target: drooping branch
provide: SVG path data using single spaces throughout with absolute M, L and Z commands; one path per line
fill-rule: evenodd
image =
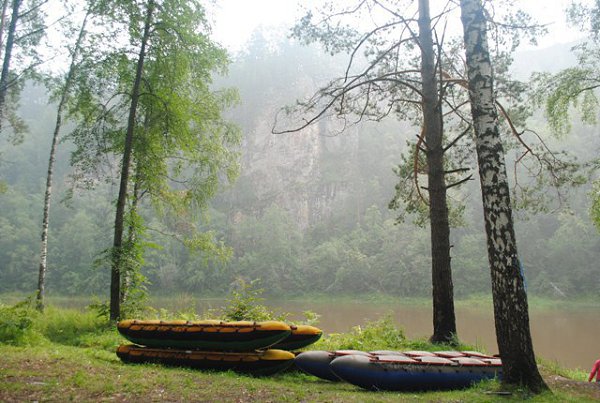
M 415 144 L 415 149 L 413 165 L 413 177 L 414 185 L 420 200 L 427 206 L 428 202 L 425 198 L 421 192 L 418 180 L 418 171 L 419 155 L 419 151 L 423 149 L 421 148 L 422 144 L 426 144 L 424 138 L 424 131 L 425 129 L 423 125 L 420 135 L 417 135 L 418 139 L 416 146 Z
M 518 166 L 523 166 L 530 172 L 532 176 L 540 176 L 544 166 L 546 168 L 555 184 L 559 184 L 560 180 L 560 176 L 556 171 L 561 167 L 567 166 L 565 162 L 560 160 L 552 150 L 548 147 L 539 134 L 532 130 L 528 129 L 519 132 L 504 106 L 500 101 L 494 98 L 494 102 L 498 109 L 501 115 L 506 121 L 510 132 L 517 140 L 524 150 L 514 163 L 513 174 L 515 183 L 513 187 L 514 191 L 520 187 L 518 171 Z M 523 138 L 524 132 L 532 132 L 537 138 L 543 151 L 542 153 L 535 151 Z M 463 88 L 468 90 L 467 80 L 459 78 L 451 77 L 449 73 L 443 72 L 443 80 L 448 83 L 456 84 Z M 538 163 L 538 172 L 532 172 L 523 162 L 526 155 L 531 155 Z M 562 194 L 558 193 L 559 203 L 562 203 Z
M 18 19 L 24 19 L 30 15 L 36 12 L 45 4 L 49 2 L 49 0 L 44 0 L 33 7 L 23 12 L 18 15 Z
M 447 170 L 443 172 L 446 174 L 450 174 L 462 172 L 467 172 L 471 170 L 470 168 L 456 168 L 458 169 Z
M 319 25 L 337 17 L 338 17 L 346 15 L 351 15 L 355 13 L 366 3 L 367 3 L 367 0 L 361 0 L 355 7 L 351 9 L 345 10 L 329 15 L 322 19 L 319 23 Z
M 378 32 L 396 25 L 400 22 L 391 22 L 393 23 L 386 24 L 382 26 L 379 26 L 365 34 L 363 37 L 354 48 L 350 55 L 350 59 L 347 65 L 344 77 L 344 82 L 346 82 L 348 78 L 349 72 L 354 62 L 354 59 L 357 53 L 365 42 L 371 37 Z
M 277 116 L 273 127 L 271 131 L 274 134 L 280 134 L 297 132 L 303 130 L 322 118 L 338 101 L 343 99 L 348 94 L 354 90 L 364 86 L 368 87 L 373 84 L 390 82 L 396 85 L 402 86 L 419 95 L 421 90 L 409 82 L 393 77 L 397 75 L 413 71 L 409 70 L 405 72 L 395 72 L 362 81 L 356 82 L 357 79 L 353 79 L 350 83 L 341 87 L 326 87 L 318 92 L 313 98 L 303 105 L 305 110 L 309 110 L 316 105 L 318 101 L 322 100 L 326 96 L 330 97 L 329 101 L 312 117 L 296 128 L 281 130 L 276 130 L 277 120 Z
M 390 14 L 399 19 L 399 21 L 403 23 L 413 38 L 418 38 L 418 33 L 414 32 L 412 28 L 408 22 L 417 22 L 416 14 L 411 18 L 407 18 L 390 8 L 386 6 L 379 1 L 378 0 L 374 0 L 374 3 Z M 418 45 L 418 40 L 417 43 Z
M 523 133 L 519 133 L 503 105 L 496 99 L 494 99 L 495 104 L 499 109 L 502 115 L 506 120 L 509 126 L 511 132 L 518 140 L 521 144 L 527 151 L 533 155 L 536 155 L 527 144 L 522 140 L 521 135 Z M 468 91 L 468 84 L 467 80 L 460 78 L 452 78 L 447 72 L 443 72 L 443 77 L 445 82 L 457 84 Z

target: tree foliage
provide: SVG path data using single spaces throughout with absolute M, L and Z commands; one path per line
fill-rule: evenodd
M 600 77 L 597 66 L 600 59 L 600 4 L 596 2 L 588 3 L 574 2 L 568 10 L 568 16 L 571 23 L 590 34 L 590 39 L 574 46 L 572 50 L 576 53 L 578 62 L 577 66 L 565 69 L 555 74 L 543 73 L 534 73 L 533 78 L 536 85 L 533 95 L 536 104 L 544 106 L 549 126 L 555 133 L 560 135 L 570 132 L 572 128 L 572 123 L 571 115 L 575 115 L 585 123 L 590 125 L 597 124 L 597 114 L 599 103 L 596 92 L 600 84 Z M 599 202 L 598 192 L 591 191 L 591 217 L 598 224 L 597 206 Z M 588 161 L 592 173 L 598 168 L 598 158 Z
M 386 208 L 398 178 L 391 172 L 407 140 L 412 140 L 420 128 L 388 120 L 376 124 L 363 122 L 358 128 L 338 137 L 320 136 L 320 147 L 313 156 L 316 169 L 307 182 L 294 176 L 273 186 L 292 200 L 307 197 L 319 201 L 317 213 L 308 227 L 300 225 L 296 208 L 260 192 L 279 179 L 243 168 L 239 180 L 208 202 L 207 214 L 186 214 L 176 218 L 166 206 L 160 216 L 147 193 L 137 209 L 147 233 L 139 238 L 145 248 L 141 274 L 147 278 L 146 288 L 154 295 L 172 296 L 184 293 L 219 297 L 226 294 L 240 277 L 248 282 L 258 278 L 267 295 L 335 294 L 386 294 L 400 299 L 430 297 L 429 231 L 414 227 L 410 220 L 395 225 L 396 213 Z M 118 141 L 89 126 L 89 134 L 99 136 L 87 147 L 77 149 L 98 164 L 73 172 L 69 165 L 69 153 L 76 148 L 71 137 L 64 139 L 58 150 L 52 228 L 54 239 L 49 246 L 48 296 L 105 296 L 110 277 L 105 264 L 98 268 L 93 263 L 110 243 L 115 194 L 114 171 L 118 165 Z M 47 90 L 27 84 L 22 95 L 29 100 L 17 110 L 31 132 L 16 148 L 0 137 L 0 148 L 3 152 L 0 175 L 6 183 L 6 191 L 0 195 L 0 292 L 20 292 L 32 294 L 35 290 L 37 255 L 43 195 L 43 177 L 50 141 L 48 134 L 55 120 L 55 106 L 47 106 Z M 239 86 L 242 103 L 224 115 L 243 128 L 243 161 L 252 167 L 265 166 L 281 148 L 274 148 L 266 126 L 274 106 L 282 105 L 302 94 L 310 93 L 322 77 L 321 66 L 340 67 L 340 59 L 332 59 L 317 48 L 302 48 L 297 42 L 261 43 L 258 37 L 256 44 L 234 59 L 228 78 L 219 79 L 219 86 Z M 595 271 L 600 257 L 600 240 L 588 218 L 587 186 L 566 193 L 573 213 L 537 212 L 516 221 L 520 253 L 530 297 L 543 296 L 561 301 L 573 298 L 594 298 L 600 290 Z M 481 208 L 475 183 L 469 182 L 453 196 L 464 204 L 463 226 L 453 229 L 451 238 L 455 295 L 462 297 L 490 294 L 490 274 L 487 265 L 485 240 L 481 230 Z M 573 120 L 572 134 L 568 142 L 550 141 L 550 145 L 565 147 L 583 157 L 593 156 L 598 132 Z M 93 104 L 101 110 L 115 91 L 108 80 L 103 88 L 100 79 L 110 71 L 107 56 L 106 70 L 92 76 L 90 90 L 106 89 L 104 103 Z M 185 243 L 189 228 L 198 230 L 196 240 L 205 246 L 191 254 Z M 542 50 L 526 57 L 557 59 L 563 54 Z M 307 147 L 300 141 L 285 151 L 291 155 Z M 272 243 L 286 255 L 282 259 L 270 250 Z M 272 171 L 290 172 L 289 166 L 275 166 Z M 257 263 L 270 269 L 264 274 L 252 264 Z M 78 102 L 91 102 L 96 98 L 80 96 Z M 293 275 L 294 285 L 280 283 Z M 551 195 L 553 191 L 544 185 L 539 189 Z M 281 143 L 292 144 L 290 137 L 282 138 Z M 219 250 L 224 258 L 210 258 Z M 545 123 L 538 114 L 536 127 Z M 71 188 L 76 177 L 79 187 Z M 214 243 L 217 249 L 204 248 Z
M 2 5 L 0 24 L 0 53 L 2 64 L 0 75 L 0 131 L 6 132 L 4 123 L 5 119 L 12 129 L 11 138 L 13 142 L 20 142 L 26 129 L 23 121 L 16 112 L 19 104 L 21 92 L 27 80 L 37 77 L 37 68 L 45 61 L 40 54 L 38 46 L 46 32 L 47 25 L 45 5 L 49 0 L 3 0 Z
M 86 76 L 79 86 L 78 100 L 72 108 L 80 123 L 72 137 L 77 145 L 72 161 L 81 174 L 93 180 L 100 164 L 107 160 L 114 166 L 114 162 L 121 160 L 120 187 L 115 219 L 114 247 L 110 252 L 112 263 L 111 316 L 118 317 L 118 308 L 112 308 L 119 289 L 119 275 L 126 253 L 123 237 L 125 208 L 133 209 L 132 201 L 147 197 L 158 213 L 183 218 L 205 208 L 222 181 L 232 181 L 237 173 L 237 153 L 231 148 L 239 142 L 236 128 L 221 118 L 221 110 L 235 101 L 235 94 L 227 89 L 217 93 L 210 88 L 213 72 L 223 72 L 228 62 L 225 51 L 209 39 L 210 28 L 200 3 L 174 0 L 156 1 L 150 0 L 146 2 L 125 1 L 114 4 L 99 1 L 96 12 L 113 25 L 112 36 L 128 38 L 127 42 L 105 52 L 100 60 L 94 59 L 91 67 L 96 74 Z M 180 232 L 191 240 L 195 237 L 194 227 L 183 225 Z M 138 193 L 131 197 L 129 170 L 135 171 L 131 178 Z M 197 239 L 188 245 L 203 246 L 208 244 Z

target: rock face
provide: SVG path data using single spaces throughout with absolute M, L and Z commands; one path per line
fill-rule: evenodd
M 242 173 L 234 190 L 233 203 L 237 208 L 235 213 L 236 221 L 241 220 L 246 215 L 260 216 L 268 206 L 275 205 L 287 211 L 293 218 L 299 228 L 304 230 L 319 221 L 327 218 L 331 213 L 335 202 L 347 196 L 347 181 L 337 171 L 344 167 L 329 167 L 326 160 L 327 156 L 345 154 L 346 158 L 351 157 L 355 150 L 357 143 L 353 134 L 344 133 L 340 136 L 334 136 L 328 133 L 326 124 L 315 124 L 299 132 L 274 135 L 271 131 L 274 113 L 274 108 L 267 112 L 262 112 L 262 119 L 256 119 L 254 127 L 245 131 L 242 149 Z

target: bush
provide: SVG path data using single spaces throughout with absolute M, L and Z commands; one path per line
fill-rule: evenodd
M 458 349 L 459 350 L 472 350 L 478 348 L 460 343 L 458 339 L 446 344 L 433 344 L 425 339 L 408 340 L 405 336 L 404 331 L 396 326 L 390 315 L 387 315 L 382 318 L 374 321 L 368 322 L 363 326 L 354 326 L 349 333 L 336 333 L 328 335 L 317 342 L 314 346 L 314 350 L 326 350 L 330 351 L 351 349 L 352 350 L 370 351 L 379 350 L 394 350 L 399 351 L 416 350 L 437 351 Z
M 12 306 L 6 306 L 0 305 L 0 343 L 16 345 L 26 345 L 37 344 L 43 341 L 43 337 L 36 329 L 36 321 L 40 319 L 40 314 L 34 309 L 31 297 L 26 300 L 18 303 Z
M 238 321 L 242 320 L 257 321 L 276 320 L 285 321 L 289 315 L 288 313 L 277 314 L 261 303 L 265 300 L 261 296 L 264 290 L 256 288 L 257 280 L 249 282 L 239 280 L 239 290 L 232 290 L 232 296 L 228 299 L 223 311 L 221 318 L 228 321 Z
M 50 307 L 46 308 L 43 314 L 35 309 L 33 299 L 29 298 L 12 306 L 6 306 L 0 305 L 0 343 L 22 346 L 42 345 L 51 342 L 66 345 L 85 347 L 98 347 L 109 350 L 113 350 L 119 344 L 120 338 L 114 326 L 109 321 L 97 316 L 93 311 L 81 312 L 73 310 Z
M 394 350 L 400 349 L 406 346 L 406 339 L 402 329 L 397 328 L 390 316 L 386 316 L 378 320 L 366 323 L 364 326 L 354 326 L 349 333 L 339 333 L 331 334 L 319 341 L 315 348 L 327 350 L 343 350 L 348 349 L 368 351 L 389 349 Z

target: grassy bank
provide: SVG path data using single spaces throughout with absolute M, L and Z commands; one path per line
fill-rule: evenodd
M 539 396 L 529 396 L 521 390 L 504 390 L 497 381 L 486 382 L 469 389 L 460 391 L 411 393 L 369 392 L 345 383 L 332 383 L 293 371 L 266 378 L 254 378 L 229 372 L 205 372 L 181 368 L 168 368 L 156 365 L 128 365 L 121 362 L 115 354 L 116 345 L 125 342 L 111 325 L 91 312 L 52 308 L 41 316 L 25 305 L 18 307 L 2 307 L 0 314 L 0 401 L 101 401 L 106 400 L 129 401 L 313 401 L 341 402 L 388 401 L 458 401 L 481 402 L 529 399 L 533 402 L 589 401 L 600 398 L 600 387 L 584 382 L 585 374 L 577 371 L 567 371 L 550 364 L 541 364 L 542 372 L 553 391 Z M 380 349 L 393 348 L 397 349 L 434 348 L 422 340 L 409 340 L 389 321 L 383 319 L 346 334 L 329 336 L 313 349 L 349 348 Z
M 527 398 L 532 402 L 583 402 L 600 398 L 593 385 L 565 380 L 558 381 L 552 380 L 555 375 L 545 374 L 554 392 L 532 397 L 519 390 L 505 391 L 495 382 L 488 382 L 463 391 L 407 393 L 379 392 L 367 392 L 348 384 L 323 381 L 307 375 L 291 372 L 267 378 L 254 378 L 229 372 L 215 373 L 176 368 L 169 368 L 153 365 L 126 365 L 121 363 L 113 352 L 95 348 L 54 345 L 27 348 L 0 345 L 0 401 L 101 401 L 105 400 L 132 401 L 232 401 L 242 402 L 263 401 L 365 402 L 432 401 L 451 402 L 461 401 L 478 402 L 501 401 L 521 401 Z M 508 396 L 497 393 L 510 392 Z

